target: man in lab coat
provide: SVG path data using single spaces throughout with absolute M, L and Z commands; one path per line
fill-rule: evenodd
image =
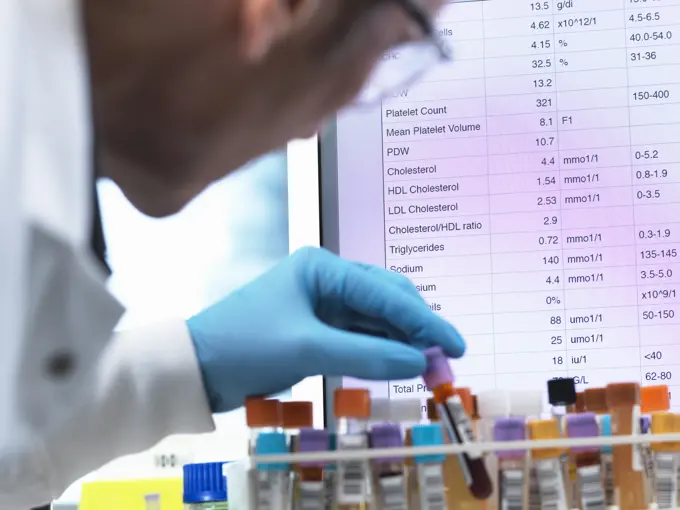
M 422 23 L 439 2 L 416 8 L 398 0 L 4 0 L 0 2 L 0 283 L 0 508 L 14 510 L 47 503 L 77 478 L 118 456 L 146 449 L 170 433 L 202 433 L 213 429 L 211 414 L 240 407 L 246 396 L 272 394 L 314 374 L 384 379 L 415 377 L 424 369 L 425 361 L 417 347 L 440 344 L 451 357 L 463 354 L 463 342 L 452 327 L 432 313 L 408 281 L 383 270 L 343 261 L 322 250 L 302 250 L 247 287 L 191 318 L 112 334 L 123 308 L 104 289 L 103 243 L 94 196 L 95 169 L 115 181 L 136 208 L 155 217 L 176 212 L 207 186 L 258 155 L 283 145 L 289 139 L 313 134 L 324 118 L 355 97 L 380 54 L 400 42 L 422 38 Z

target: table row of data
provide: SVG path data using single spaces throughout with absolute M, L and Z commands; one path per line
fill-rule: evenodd
M 519 63 L 522 59 L 532 61 L 536 58 L 548 58 L 553 57 L 552 62 L 558 69 L 570 70 L 582 70 L 585 64 L 581 63 L 587 53 L 598 62 L 601 54 L 620 56 L 607 62 L 607 67 L 626 67 L 626 63 L 632 67 L 648 60 L 660 64 L 678 63 L 670 54 L 680 48 L 680 23 L 673 26 L 662 26 L 652 29 L 617 29 L 556 36 L 549 34 L 535 34 L 526 36 L 505 38 L 460 40 L 461 34 L 455 33 L 449 42 L 453 49 L 456 62 L 478 59 L 484 59 L 488 62 L 485 67 L 491 77 L 517 74 L 515 68 L 527 69 Z M 515 62 L 503 66 L 501 59 L 512 58 Z M 400 56 L 398 49 L 391 55 L 396 61 Z M 431 72 L 433 76 L 439 76 L 439 71 L 445 73 L 449 71 L 440 70 Z M 646 57 L 649 51 L 657 53 Z M 544 68 L 549 66 L 544 59 Z M 508 68 L 513 70 L 507 74 Z
M 671 144 L 621 145 L 614 147 L 603 147 L 591 149 L 557 150 L 549 150 L 508 154 L 464 156 L 448 150 L 444 142 L 435 142 L 435 149 L 439 146 L 440 152 L 427 152 L 418 147 L 415 155 L 410 144 L 402 144 L 401 148 L 391 148 L 390 155 L 392 160 L 383 162 L 384 176 L 417 179 L 425 177 L 459 177 L 477 175 L 515 174 L 533 172 L 541 173 L 571 170 L 588 170 L 604 168 L 631 166 L 646 171 L 661 171 L 670 164 L 680 163 L 680 143 Z M 472 138 L 469 143 L 484 143 L 484 139 Z M 454 144 L 459 148 L 464 144 L 458 142 Z
M 645 366 L 659 366 L 680 360 L 680 343 L 677 339 L 680 332 L 680 325 L 658 325 L 656 326 L 638 326 L 603 328 L 581 330 L 541 331 L 529 332 L 465 335 L 466 349 L 465 357 L 470 357 L 494 355 L 510 355 L 521 356 L 525 354 L 542 353 L 547 355 L 579 353 L 578 355 L 594 352 L 606 352 L 609 357 L 620 348 L 631 349 L 633 364 L 641 364 Z M 593 362 L 600 354 L 596 354 L 589 360 Z M 627 360 L 618 359 L 613 361 L 622 363 Z M 619 366 L 631 366 L 630 359 L 627 364 Z
M 461 237 L 454 236 L 433 238 L 388 240 L 385 245 L 386 259 L 393 263 L 416 259 L 462 257 L 491 254 L 494 270 L 501 272 L 513 257 L 526 257 L 528 252 L 536 252 L 532 261 L 537 263 L 541 268 L 554 267 L 561 262 L 565 268 L 574 267 L 608 267 L 628 266 L 637 264 L 653 266 L 680 262 L 680 243 L 667 242 L 651 245 L 638 245 L 634 236 L 630 236 L 630 228 L 620 228 L 621 237 L 616 237 L 617 231 L 605 234 L 594 232 L 581 234 L 578 230 L 565 233 L 561 232 L 500 234 L 492 236 L 480 235 Z M 561 257 L 561 261 L 544 261 L 545 257 Z M 470 271 L 476 269 L 471 266 Z
M 576 277 L 583 271 L 587 274 L 607 272 L 626 267 L 638 267 L 637 280 L 664 280 L 664 284 L 680 281 L 680 269 L 677 265 L 677 257 L 672 250 L 660 244 L 656 253 L 667 252 L 666 256 L 653 257 L 654 250 L 638 251 L 635 246 L 564 250 L 534 250 L 517 247 L 514 252 L 490 253 L 488 237 L 484 253 L 473 253 L 451 256 L 441 255 L 446 246 L 440 242 L 401 245 L 404 255 L 396 255 L 392 249 L 387 256 L 387 266 L 393 271 L 420 277 L 432 277 L 483 274 L 489 272 L 495 274 L 516 273 L 520 274 L 546 270 L 575 272 Z
M 558 0 L 544 0 L 539 2 L 523 0 L 504 0 L 489 2 L 472 2 L 468 1 L 447 3 L 438 14 L 436 18 L 438 22 L 463 20 L 482 17 L 489 20 L 522 19 L 528 18 L 532 20 L 537 14 L 571 16 L 599 14 L 606 12 L 617 13 L 619 17 L 632 14 L 642 13 L 680 6 L 680 0 L 652 0 L 648 1 L 612 0 L 599 0 L 595 2 L 587 0 L 574 0 L 570 1 Z
M 453 221 L 457 219 L 461 223 L 475 223 L 471 226 L 459 226 L 459 231 L 471 231 L 476 234 L 484 229 L 484 217 L 494 216 L 509 213 L 539 213 L 549 216 L 560 212 L 565 215 L 572 211 L 584 210 L 597 211 L 599 217 L 582 225 L 584 227 L 605 223 L 609 225 L 651 224 L 677 220 L 679 210 L 678 183 L 643 186 L 564 191 L 554 190 L 542 192 L 468 196 L 414 200 L 385 200 L 385 219 L 392 220 L 411 218 L 435 218 Z M 628 209 L 628 213 L 623 217 L 616 217 L 615 213 L 622 207 Z M 573 228 L 563 216 L 563 222 L 567 228 Z M 521 230 L 532 230 L 528 225 Z
M 675 378 L 680 385 L 680 365 L 673 365 L 678 361 L 671 358 L 662 364 L 647 365 L 639 347 L 608 349 L 575 350 L 567 352 L 523 353 L 483 355 L 466 355 L 464 359 L 453 366 L 457 376 L 493 374 L 499 375 L 519 372 L 528 373 L 548 373 L 554 370 L 568 370 L 569 375 L 588 375 L 591 370 L 606 369 L 623 369 L 630 368 L 642 370 L 642 377 L 657 380 L 664 378 L 662 384 L 669 384 Z M 658 353 L 649 351 L 651 355 Z M 399 384 L 411 384 L 406 382 Z
M 542 246 L 555 242 L 566 248 L 584 247 L 593 248 L 620 245 L 636 246 L 640 248 L 663 248 L 670 243 L 680 242 L 680 226 L 674 221 L 678 219 L 677 211 L 670 209 L 661 211 L 655 206 L 655 211 L 668 215 L 656 217 L 659 223 L 635 224 L 633 211 L 628 208 L 612 208 L 625 215 L 628 222 L 622 222 L 620 218 L 609 212 L 605 216 L 586 211 L 564 211 L 547 214 L 523 213 L 465 218 L 439 219 L 389 220 L 385 225 L 385 236 L 387 241 L 457 237 L 462 244 L 468 236 L 484 236 L 493 235 L 494 240 L 487 240 L 492 250 L 496 246 L 506 246 L 516 239 Z M 585 216 L 597 216 L 587 223 L 578 222 Z M 558 236 L 557 240 L 545 236 Z M 519 238 L 519 234 L 528 234 Z
M 671 372 L 671 380 L 660 379 L 660 372 L 656 372 L 657 380 L 646 380 L 647 371 L 638 367 L 599 369 L 572 372 L 566 369 L 547 370 L 543 372 L 526 372 L 522 370 L 523 364 L 516 366 L 516 372 L 501 374 L 457 375 L 457 368 L 467 360 L 464 359 L 453 364 L 457 386 L 470 388 L 474 393 L 496 389 L 502 389 L 510 391 L 520 391 L 541 388 L 545 388 L 548 380 L 558 377 L 570 377 L 574 378 L 577 390 L 582 391 L 588 388 L 604 387 L 608 384 L 618 382 L 634 382 L 644 385 L 667 385 L 671 396 L 671 408 L 677 408 L 673 401 L 673 394 L 679 389 L 680 385 L 674 384 L 673 377 L 674 372 L 676 378 L 680 376 L 679 366 L 675 365 L 664 373 Z M 391 398 L 411 398 L 418 397 L 427 398 L 432 395 L 420 378 L 404 381 L 392 381 L 385 383 L 368 383 L 368 387 L 375 388 L 378 394 L 385 394 Z M 355 385 L 366 387 L 367 383 L 363 382 Z M 377 384 L 382 384 L 384 388 L 376 388 Z M 546 411 L 549 409 L 546 396 Z
M 680 324 L 680 299 L 675 297 L 653 303 L 641 298 L 646 294 L 646 290 L 641 290 L 636 286 L 617 286 L 593 289 L 534 291 L 535 292 L 494 292 L 491 288 L 467 289 L 468 294 L 436 297 L 429 297 L 427 301 L 432 309 L 443 316 L 471 315 L 492 313 L 497 314 L 527 313 L 534 312 L 550 312 L 550 317 L 555 317 L 565 312 L 571 317 L 580 317 L 584 312 L 594 308 L 598 309 L 641 306 L 636 316 L 639 324 Z M 672 286 L 674 292 L 677 286 Z M 568 324 L 573 324 L 566 319 Z
M 515 132 L 540 131 L 537 127 L 552 127 L 564 131 L 587 128 L 595 122 L 588 112 L 596 109 L 599 116 L 611 117 L 610 125 L 600 124 L 591 127 L 644 126 L 654 124 L 665 124 L 678 122 L 676 106 L 680 103 L 679 84 L 659 85 L 653 88 L 630 88 L 624 84 L 608 88 L 559 91 L 551 87 L 540 87 L 541 83 L 551 84 L 554 78 L 547 78 L 548 82 L 532 79 L 538 86 L 519 93 L 512 93 L 508 90 L 505 95 L 434 99 L 399 101 L 385 103 L 382 108 L 383 136 L 388 137 L 398 136 L 393 130 L 412 129 L 409 136 L 432 137 L 454 137 L 458 135 L 501 135 Z M 510 131 L 505 117 L 510 117 L 512 122 L 521 123 L 521 130 Z M 534 115 L 544 115 L 546 126 L 537 126 Z M 621 116 L 624 110 L 630 117 L 624 120 Z M 662 108 L 667 108 L 667 116 L 662 116 Z
M 575 151 L 576 161 L 580 161 L 582 157 L 595 154 L 602 149 L 634 147 L 633 152 L 637 161 L 644 165 L 650 163 L 641 151 L 650 151 L 649 158 L 661 163 L 680 163 L 680 146 L 677 142 L 680 138 L 680 123 L 653 127 L 645 126 L 622 127 L 590 130 L 564 131 L 557 136 L 542 132 L 496 136 L 471 136 L 464 138 L 436 140 L 423 140 L 403 142 L 383 142 L 383 157 L 385 162 L 402 162 L 425 159 L 435 157 L 439 159 L 479 156 L 539 154 L 548 159 L 558 148 L 563 160 L 566 156 L 564 152 Z M 628 164 L 629 160 L 620 164 Z
M 651 28 L 662 26 L 680 24 L 680 5 L 664 0 L 655 0 L 653 6 L 607 6 L 607 0 L 581 2 L 580 7 L 563 11 L 554 11 L 550 9 L 534 11 L 527 11 L 528 6 L 536 5 L 536 2 L 525 1 L 518 6 L 514 2 L 505 0 L 500 2 L 461 3 L 455 13 L 446 11 L 436 19 L 436 25 L 443 37 L 450 32 L 461 34 L 461 38 L 468 39 L 476 37 L 493 38 L 502 38 L 520 35 L 545 34 L 565 34 L 607 30 L 627 27 L 632 28 Z M 499 9 L 499 5 L 506 7 Z M 505 8 L 511 10 L 506 13 Z
M 424 75 L 422 81 L 427 82 L 482 78 L 508 77 L 526 75 L 552 75 L 560 79 L 561 75 L 578 73 L 600 69 L 628 69 L 629 85 L 634 86 L 650 83 L 648 76 L 644 76 L 650 68 L 680 65 L 680 45 L 661 45 L 641 48 L 575 52 L 561 56 L 544 55 L 489 58 L 472 58 L 439 65 L 433 68 Z
M 554 145 L 560 145 L 562 134 L 568 132 L 600 129 L 628 127 L 637 128 L 628 135 L 634 141 L 640 127 L 644 127 L 645 131 L 652 129 L 665 130 L 669 125 L 680 124 L 680 102 L 669 104 L 661 103 L 647 106 L 591 107 L 587 107 L 591 100 L 599 102 L 595 94 L 589 92 L 568 94 L 582 94 L 585 100 L 573 103 L 580 109 L 572 110 L 555 109 L 549 112 L 544 110 L 537 112 L 535 106 L 538 96 L 522 96 L 517 103 L 507 104 L 509 99 L 505 98 L 500 108 L 507 110 L 523 108 L 522 101 L 528 102 L 526 110 L 535 113 L 518 113 L 489 116 L 484 115 L 483 100 L 473 99 L 464 100 L 466 105 L 463 110 L 474 107 L 474 102 L 479 101 L 480 116 L 464 118 L 457 116 L 467 112 L 453 109 L 454 118 L 424 119 L 391 117 L 389 121 L 383 122 L 382 133 L 384 142 L 398 142 L 428 140 L 445 140 L 478 136 L 494 137 L 518 134 L 540 134 L 544 136 L 552 135 Z M 611 96 L 606 97 L 610 102 L 616 94 L 616 88 Z M 405 108 L 414 111 L 410 105 L 406 103 Z M 545 99 L 547 95 L 543 94 L 539 97 Z M 428 106 L 415 109 L 421 111 Z M 488 101 L 485 109 L 489 110 Z
M 608 306 L 607 292 L 627 292 L 629 296 L 620 298 L 624 302 L 653 306 L 671 303 L 678 303 L 680 295 L 680 283 L 657 281 L 649 282 L 650 278 L 641 278 L 640 274 L 650 275 L 648 269 L 638 269 L 633 266 L 610 268 L 590 273 L 570 270 L 562 271 L 542 271 L 514 274 L 467 274 L 429 278 L 412 277 L 411 279 L 423 295 L 430 299 L 435 299 L 485 294 L 494 295 L 513 295 L 528 294 L 527 300 L 535 302 L 547 309 L 558 307 L 564 303 L 571 307 L 574 301 L 571 292 L 581 299 L 587 299 L 589 295 L 574 291 L 585 290 L 592 293 L 593 299 L 603 306 Z M 509 298 L 498 297 L 498 304 L 507 303 L 508 309 L 515 309 L 513 303 L 508 303 Z
M 422 81 L 394 92 L 383 104 L 390 108 L 405 102 L 431 102 L 444 100 L 486 97 L 490 99 L 500 96 L 504 97 L 549 92 L 597 91 L 627 87 L 629 104 L 653 104 L 660 101 L 677 101 L 680 82 L 680 65 L 670 66 L 663 65 L 639 69 L 601 69 L 572 73 L 554 73 L 548 70 L 513 77 L 471 77 L 458 80 L 434 81 Z
M 584 331 L 584 334 L 603 328 L 670 326 L 678 326 L 679 322 L 652 320 L 644 321 L 644 325 L 640 326 L 644 311 L 655 311 L 660 312 L 666 309 L 671 309 L 675 305 L 665 305 L 658 307 L 646 308 L 635 306 L 594 308 L 578 310 L 501 313 L 461 314 L 448 315 L 443 318 L 453 323 L 463 336 L 511 333 L 525 333 L 550 331 L 556 334 L 567 332 Z
M 582 203 L 607 206 L 618 205 L 632 205 L 639 202 L 652 203 L 679 202 L 680 162 L 655 168 L 627 167 L 606 168 L 595 170 L 546 170 L 542 175 L 535 172 L 493 175 L 481 175 L 473 177 L 437 178 L 395 182 L 387 181 L 384 186 L 385 204 L 402 206 L 403 210 L 387 211 L 389 217 L 431 212 L 421 207 L 434 200 L 466 198 L 485 196 L 493 203 L 491 210 L 507 195 L 519 195 L 519 201 L 525 203 L 537 202 L 526 192 L 535 192 L 539 197 L 549 193 L 556 193 L 563 208 L 577 208 Z M 463 214 L 478 214 L 483 213 L 468 203 L 468 207 L 449 210 Z M 589 192 L 600 193 L 597 199 L 582 201 L 578 198 Z M 447 212 L 440 210 L 432 212 Z M 655 191 L 650 195 L 649 190 Z

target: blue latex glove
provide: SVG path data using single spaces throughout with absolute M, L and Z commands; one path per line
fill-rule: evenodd
M 450 357 L 460 357 L 465 349 L 463 340 L 453 326 L 432 312 L 407 278 L 380 268 L 348 262 L 324 250 L 305 247 L 251 283 L 187 321 L 194 342 L 207 393 L 214 413 L 239 408 L 248 396 L 269 395 L 283 391 L 310 375 L 345 376 L 376 380 L 395 380 L 415 377 L 423 373 L 427 363 L 419 348 L 440 345 Z

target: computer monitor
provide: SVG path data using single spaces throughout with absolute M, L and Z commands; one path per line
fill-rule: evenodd
M 493 1 L 447 3 L 436 20 L 437 34 L 453 48 L 453 62 L 431 70 L 419 83 L 395 90 L 392 96 L 373 109 L 348 109 L 320 139 L 321 244 L 347 259 L 375 264 L 410 277 L 435 312 L 450 320 L 466 338 L 469 351 L 453 365 L 459 383 L 478 391 L 493 388 L 536 388 L 552 377 L 574 377 L 579 390 L 621 380 L 668 385 L 672 392 L 680 382 L 680 55 L 680 6 L 663 2 Z M 378 383 L 362 383 L 376 394 L 396 398 L 426 395 L 416 380 Z M 327 389 L 356 382 L 328 380 Z

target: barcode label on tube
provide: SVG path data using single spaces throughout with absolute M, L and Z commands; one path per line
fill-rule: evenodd
M 300 482 L 299 485 L 298 505 L 297 506 L 298 510 L 324 510 L 326 505 L 324 482 Z
M 540 461 L 536 462 L 536 467 L 542 510 L 567 510 L 565 490 L 561 467 L 559 459 L 552 459 L 550 460 Z
M 336 482 L 336 471 L 324 471 L 323 477 L 325 500 L 325 510 L 332 510 L 334 503 L 335 492 Z
M 503 470 L 501 473 L 501 510 L 524 510 L 524 486 L 525 480 L 524 471 L 517 469 L 518 470 Z
M 338 461 L 336 485 L 337 489 L 337 502 L 340 504 L 360 504 L 367 502 L 368 475 L 369 471 L 367 461 L 361 460 Z M 358 434 L 354 435 L 344 435 L 338 437 L 338 450 L 366 449 L 368 445 L 367 437 L 363 434 Z
M 634 445 L 631 450 L 632 450 L 632 466 L 634 471 L 639 472 L 644 472 L 644 463 L 642 451 L 642 445 Z M 633 417 L 632 424 L 633 426 L 632 435 L 641 435 L 640 424 L 640 406 L 633 406 Z
M 605 492 L 602 483 L 601 467 L 597 465 L 595 466 L 582 467 L 577 470 L 577 474 L 581 497 L 582 506 L 581 507 L 582 510 L 606 510 Z
M 613 458 L 611 454 L 603 454 L 601 458 L 602 464 L 601 462 L 604 483 L 605 503 L 607 507 L 615 506 L 615 494 L 613 478 Z
M 440 464 L 418 464 L 418 475 L 420 502 L 420 510 L 446 510 L 445 489 L 443 474 L 443 466 Z
M 655 489 L 657 504 L 659 509 L 671 509 L 676 507 L 677 501 L 678 458 L 676 454 L 668 453 L 656 453 L 655 458 Z
M 537 473 L 535 467 L 532 466 L 530 469 L 529 484 L 529 510 L 541 510 L 541 502 L 539 486 Z
M 475 439 L 471 421 L 466 412 L 465 411 L 462 401 L 458 395 L 457 395 L 447 400 L 447 407 L 455 423 L 453 424 L 456 428 L 461 438 L 463 443 L 473 443 Z M 467 452 L 467 456 L 471 459 L 477 459 L 482 457 L 482 454 L 478 452 Z
M 257 510 L 283 510 L 285 500 L 283 491 L 284 485 L 284 476 L 287 473 L 279 472 L 274 472 L 258 471 L 255 478 L 256 498 L 256 506 Z
M 402 476 L 389 476 L 381 478 L 380 479 L 379 483 L 381 492 L 380 496 L 382 504 L 382 510 L 408 510 L 408 506 L 406 493 L 405 478 Z

